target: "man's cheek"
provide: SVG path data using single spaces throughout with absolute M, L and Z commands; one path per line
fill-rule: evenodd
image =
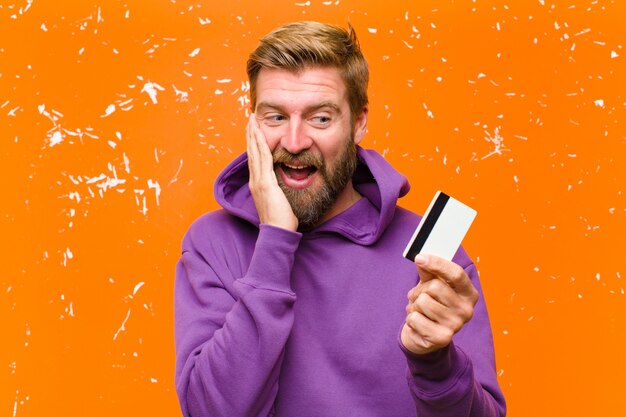
M 266 139 L 266 141 L 271 151 L 273 152 L 277 147 L 280 142 L 280 136 L 278 133 L 275 129 L 269 129 L 261 127 L 261 131 L 262 131 Z

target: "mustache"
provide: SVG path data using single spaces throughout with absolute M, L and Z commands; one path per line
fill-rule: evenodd
M 273 161 L 275 165 L 280 164 L 297 164 L 309 166 L 312 166 L 318 169 L 324 166 L 323 158 L 319 154 L 306 150 L 296 154 L 292 153 L 282 148 L 274 150 L 273 155 Z

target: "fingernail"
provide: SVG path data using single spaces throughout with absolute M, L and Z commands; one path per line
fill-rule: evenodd
M 427 264 L 428 259 L 425 255 L 421 254 L 418 254 L 415 258 L 415 263 L 419 265 L 423 266 Z

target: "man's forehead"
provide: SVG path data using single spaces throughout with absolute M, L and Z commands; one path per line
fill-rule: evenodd
M 257 79 L 257 99 L 259 103 L 266 100 L 270 102 L 274 101 L 279 98 L 291 96 L 295 95 L 310 96 L 316 95 L 322 97 L 326 97 L 322 100 L 330 102 L 340 102 L 346 99 L 346 86 L 339 70 L 334 67 L 308 67 L 298 71 L 282 69 L 262 69 Z

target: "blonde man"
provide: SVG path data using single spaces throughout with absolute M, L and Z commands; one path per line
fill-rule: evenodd
M 492 336 L 476 268 L 462 248 L 451 262 L 432 256 L 418 256 L 414 264 L 401 258 L 403 249 L 421 217 L 397 206 L 397 199 L 408 193 L 409 183 L 376 152 L 359 147 L 366 131 L 368 115 L 368 70 L 354 31 L 310 21 L 283 26 L 264 37 L 247 62 L 253 112 L 246 130 L 247 152 L 234 160 L 216 179 L 215 196 L 223 209 L 204 215 L 192 225 L 184 240 L 182 256 L 177 268 L 176 295 L 177 390 L 184 416 L 398 417 L 409 416 L 504 416 L 505 402 L 496 380 Z

